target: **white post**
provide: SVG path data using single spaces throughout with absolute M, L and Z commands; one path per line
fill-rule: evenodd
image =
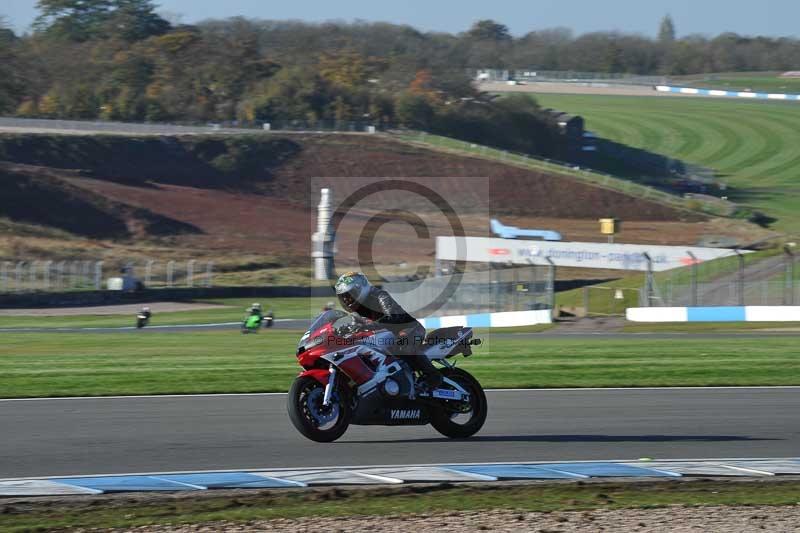
M 187 287 L 193 287 L 193 283 L 194 271 L 195 260 L 189 260 L 187 263 L 187 268 L 186 283 Z
M 95 290 L 101 290 L 102 286 L 103 261 L 96 261 L 94 265 L 94 282 Z
M 314 260 L 314 276 L 316 280 L 328 280 L 332 278 L 333 274 L 334 243 L 335 239 L 331 226 L 332 195 L 330 188 L 323 188 L 321 191 L 321 199 L 318 207 L 317 230 L 312 236 L 312 256 Z
M 8 263 L 3 260 L 0 264 L 0 292 L 6 292 L 8 284 L 7 275 L 7 271 Z
M 206 287 L 212 287 L 213 285 L 213 270 L 214 264 L 212 261 L 208 261 L 206 267 L 206 278 L 205 283 Z
M 145 267 L 145 282 L 144 280 L 145 287 L 149 287 L 151 282 L 153 266 L 155 262 L 154 260 L 147 260 Z
M 171 260 L 167 264 L 166 278 L 167 287 L 171 289 L 173 285 L 174 267 L 175 261 Z
M 51 270 L 53 262 L 48 260 L 43 263 L 43 279 L 44 289 L 50 291 L 50 286 Z
M 19 292 L 22 291 L 22 285 L 23 281 L 24 269 L 25 261 L 20 261 L 16 263 L 15 272 L 15 292 Z

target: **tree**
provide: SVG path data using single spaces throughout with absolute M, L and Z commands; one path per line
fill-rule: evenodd
M 140 40 L 151 36 L 163 34 L 171 28 L 170 24 L 155 13 L 155 5 L 149 0 L 37 0 L 37 8 L 41 11 L 34 23 L 34 27 L 38 32 L 73 41 L 80 42 L 101 38 L 118 37 L 130 41 Z
M 658 41 L 665 44 L 669 44 L 674 42 L 676 38 L 676 32 L 673 20 L 669 14 L 667 14 L 662 18 L 659 29 L 658 36 Z
M 485 41 L 492 41 L 499 42 L 512 40 L 508 27 L 489 19 L 483 19 L 474 23 L 470 29 L 466 32 L 466 36 L 471 39 Z
M 427 129 L 432 121 L 434 114 L 434 110 L 427 98 L 423 95 L 406 92 L 398 98 L 395 105 L 396 115 L 401 124 L 408 127 L 418 129 Z

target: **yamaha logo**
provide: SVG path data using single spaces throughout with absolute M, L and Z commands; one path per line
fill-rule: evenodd
M 392 409 L 390 413 L 391 420 L 416 420 L 420 419 L 420 409 Z

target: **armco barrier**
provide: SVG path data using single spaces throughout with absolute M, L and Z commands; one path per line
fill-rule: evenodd
M 436 317 L 430 317 L 420 320 L 426 329 L 434 329 L 442 327 L 462 326 L 473 327 L 510 327 L 543 324 L 548 324 L 552 322 L 552 313 L 550 309 L 506 312 Z
M 793 101 L 800 101 L 800 94 L 769 93 L 745 91 L 733 91 L 710 89 L 658 85 L 654 88 L 659 92 L 665 92 L 681 94 L 692 96 L 729 97 L 740 98 Z
M 626 313 L 627 320 L 635 322 L 800 322 L 800 306 L 736 306 L 732 307 L 661 307 L 627 308 Z

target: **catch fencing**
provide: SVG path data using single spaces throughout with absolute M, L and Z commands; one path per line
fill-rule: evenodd
M 800 270 L 797 266 L 797 258 L 788 247 L 783 254 L 764 258 L 741 254 L 703 264 L 696 264 L 689 267 L 652 276 L 642 290 L 641 306 L 692 307 L 743 306 L 775 306 L 800 304 Z
M 441 316 L 543 309 L 552 309 L 554 302 L 555 266 L 531 266 L 518 268 L 502 268 L 470 273 L 433 277 L 415 281 L 385 283 L 384 288 L 389 291 L 402 307 L 413 315 L 426 316 Z
M 121 290 L 138 290 L 147 288 L 214 287 L 214 263 L 194 260 L 182 261 L 162 261 L 124 262 L 126 263 L 80 260 L 67 261 L 43 260 L 30 261 L 0 261 L 0 293 L 43 292 L 56 292 L 107 289 L 109 278 L 122 278 Z

